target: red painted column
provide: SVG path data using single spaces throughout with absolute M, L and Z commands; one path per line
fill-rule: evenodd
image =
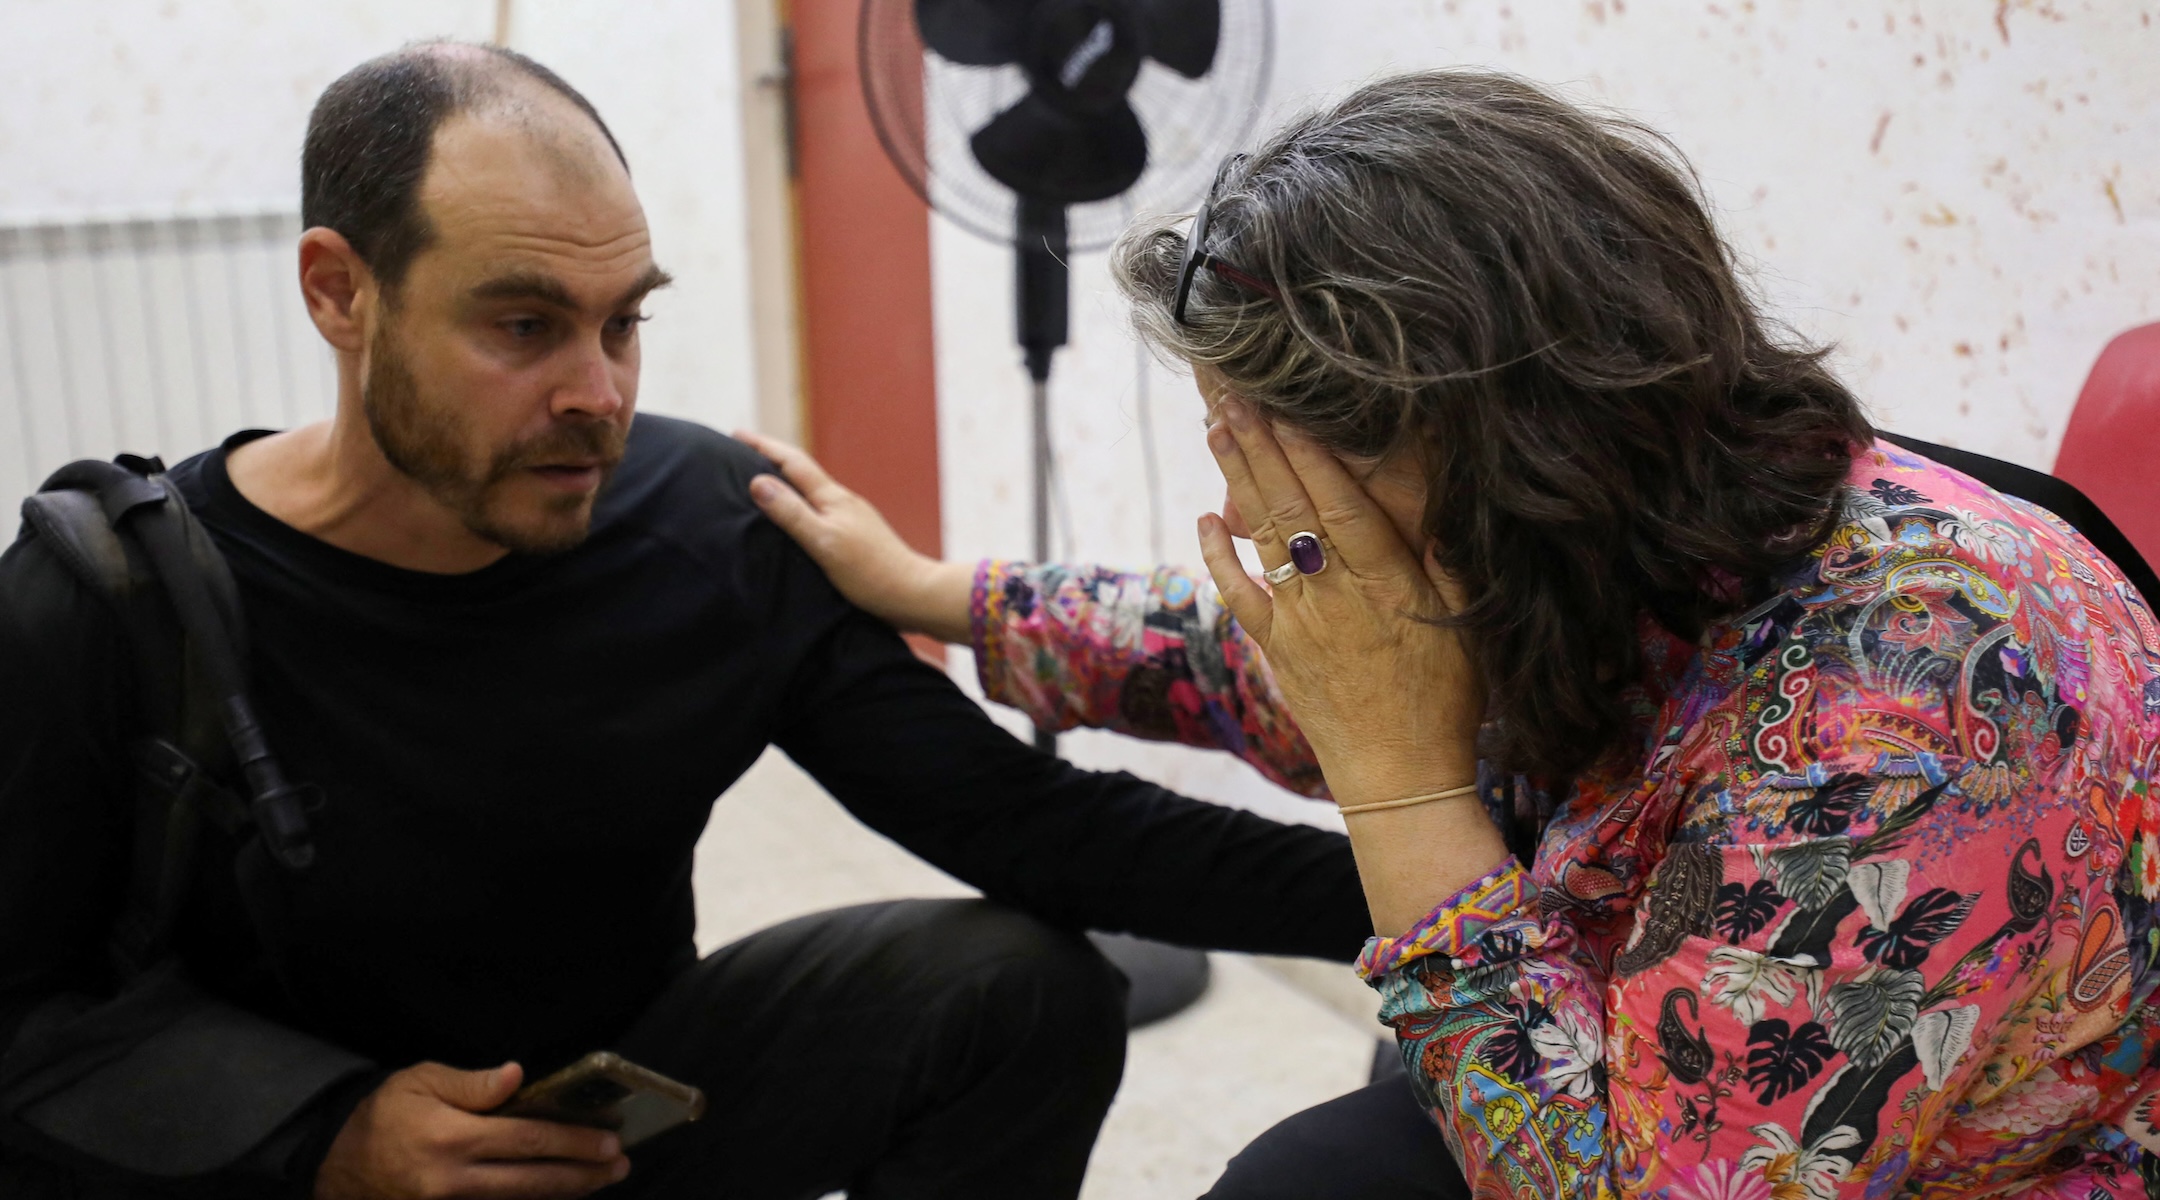
M 870 499 L 913 546 L 935 556 L 941 547 L 928 209 L 888 160 L 870 121 L 857 71 L 857 0 L 792 0 L 788 16 L 794 33 L 797 174 L 796 193 L 807 440 L 811 451 L 843 483 Z

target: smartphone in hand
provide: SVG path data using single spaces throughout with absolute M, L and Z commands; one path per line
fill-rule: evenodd
M 662 1132 L 702 1117 L 706 1099 L 699 1089 L 678 1082 L 630 1062 L 611 1052 L 598 1050 L 555 1073 L 521 1088 L 495 1115 L 523 1117 L 614 1130 L 626 1149 Z

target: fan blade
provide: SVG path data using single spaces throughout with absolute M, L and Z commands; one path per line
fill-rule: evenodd
M 1209 71 L 1216 55 L 1221 23 L 1220 0 L 1139 0 L 1138 6 L 1146 26 L 1148 55 L 1188 78 L 1198 79 Z
M 1017 62 L 1024 51 L 1028 22 L 1038 0 L 915 0 L 916 25 L 925 45 L 945 59 L 964 65 L 991 66 Z
M 1130 107 L 1122 103 L 1106 112 L 1080 119 L 1066 113 L 1031 93 L 974 134 L 970 143 L 976 159 L 993 178 L 1026 196 L 1069 206 L 1113 197 L 1136 182 L 1147 166 L 1146 135 Z

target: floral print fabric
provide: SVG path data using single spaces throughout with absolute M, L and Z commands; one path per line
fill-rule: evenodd
M 1371 942 L 1361 960 L 1430 1110 L 1480 1197 L 1657 1196 L 1680 1200 L 1979 1195 L 2160 1196 L 2160 1015 L 2149 1003 L 2160 976 L 2160 796 L 2160 641 L 2150 609 L 2114 568 L 2051 514 L 1883 442 L 1855 456 L 1840 526 L 1768 599 L 1690 643 L 1646 629 L 1651 669 L 1635 690 L 1641 752 L 1550 797 L 1534 863 L 1502 862 L 1399 937 Z M 977 651 L 989 694 L 1056 722 L 1092 724 L 1226 748 L 1312 795 L 1320 785 L 1257 655 L 1205 589 L 1184 576 L 990 564 L 977 577 Z
M 1040 727 L 1056 731 L 1080 726 L 1113 730 L 1137 737 L 1224 749 L 1244 759 L 1277 785 L 1317 799 L 1328 795 L 1312 753 L 1287 712 L 1257 649 L 1244 638 L 1211 586 L 1168 566 L 1144 577 L 1099 568 L 1012 564 L 991 560 L 978 566 L 971 602 L 972 639 L 982 683 L 989 698 L 1027 712 Z

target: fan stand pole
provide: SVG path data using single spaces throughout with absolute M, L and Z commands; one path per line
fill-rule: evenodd
M 1049 379 L 1053 353 L 1068 341 L 1069 274 L 1066 210 L 1063 205 L 1021 196 L 1016 212 L 1016 309 L 1018 337 L 1032 383 L 1031 424 L 1032 458 L 1032 550 L 1037 564 L 1050 560 L 1052 459 L 1049 417 Z M 1055 754 L 1056 735 L 1038 726 L 1033 743 L 1040 749 Z
M 1051 512 L 1050 496 L 1051 462 L 1049 427 L 1049 387 L 1046 373 L 1044 377 L 1034 379 L 1031 385 L 1032 487 L 1032 555 L 1035 562 L 1046 562 L 1051 557 L 1050 536 Z
M 1031 380 L 1032 498 L 1032 560 L 1038 564 L 1050 559 L 1051 484 L 1048 373 L 1047 368 Z M 1057 736 L 1050 730 L 1037 725 L 1032 741 L 1039 750 L 1055 755 Z

